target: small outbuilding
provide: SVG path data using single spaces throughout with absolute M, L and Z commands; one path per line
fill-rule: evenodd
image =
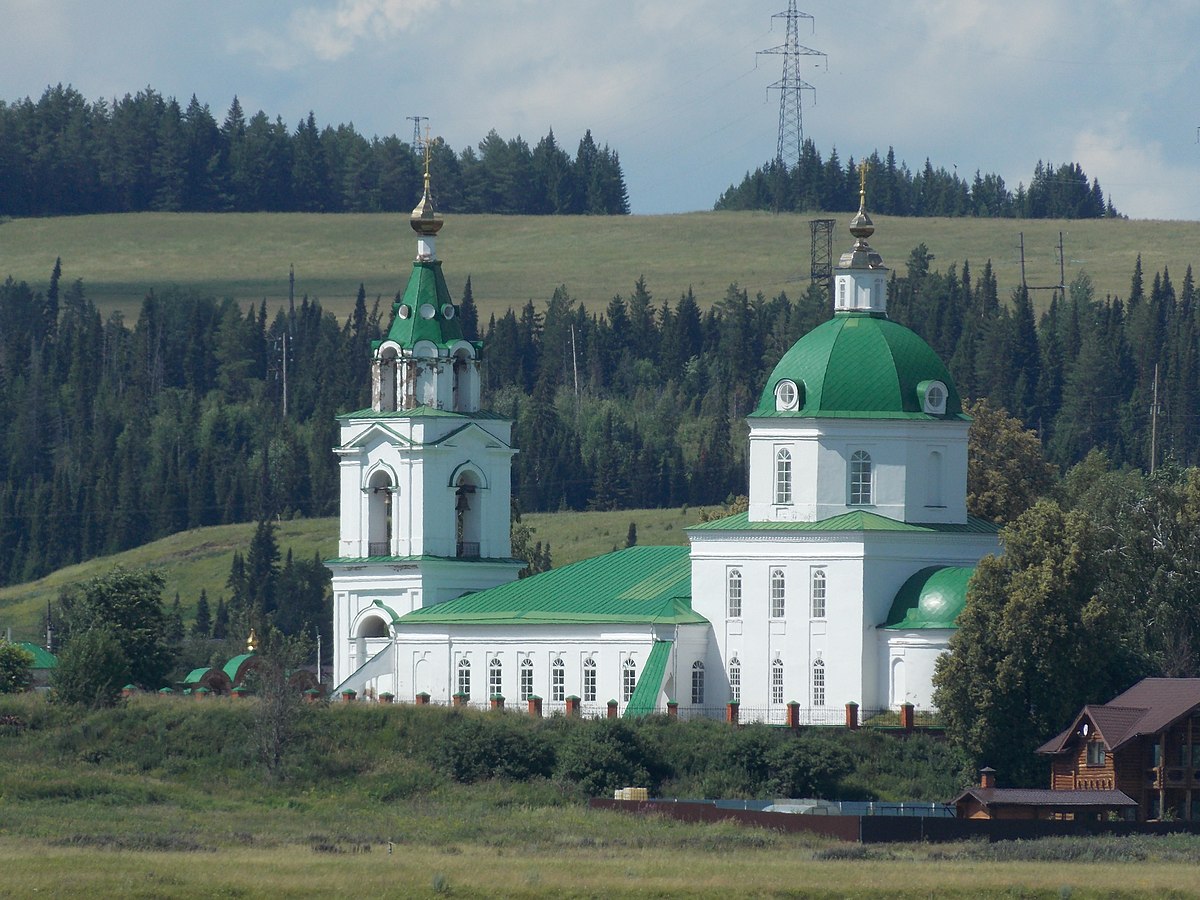
M 1135 817 L 1138 803 L 1120 790 L 1058 790 L 1015 788 L 996 788 L 995 783 L 995 771 L 989 767 L 982 770 L 980 785 L 963 791 L 954 801 L 958 818 L 975 819 L 1073 820 L 1107 818 L 1111 815 L 1130 820 Z

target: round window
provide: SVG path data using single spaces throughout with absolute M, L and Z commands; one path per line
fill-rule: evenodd
M 939 382 L 934 382 L 927 387 L 925 393 L 925 412 L 935 414 L 940 414 L 944 412 L 947 398 L 947 392 L 945 387 Z
M 779 382 L 776 388 L 777 406 L 777 410 L 788 411 L 796 409 L 798 398 L 798 390 L 796 385 L 793 381 L 785 379 Z

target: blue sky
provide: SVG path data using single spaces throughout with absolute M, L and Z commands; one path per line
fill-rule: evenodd
M 127 0 L 0 0 L 6 47 L 0 58 L 0 98 L 38 97 L 48 83 L 69 83 L 90 99 L 113 98 L 149 85 L 184 102 L 194 92 L 221 121 L 235 93 L 246 110 L 281 115 L 292 127 L 312 109 L 321 125 L 351 122 L 363 133 L 412 135 L 407 116 L 424 115 L 456 151 L 478 142 L 491 127 L 508 139 L 519 134 L 532 144 L 551 128 L 571 153 L 585 128 L 619 151 L 635 214 L 709 209 L 722 190 L 775 154 L 779 97 L 765 88 L 780 77 L 780 58 L 754 54 L 783 42 L 782 0 L 304 0 L 292 3 L 251 0 Z M 1178 0 L 1087 2 L 1055 0 L 911 0 L 906 2 L 800 0 L 799 8 L 815 18 L 801 23 L 800 43 L 827 53 L 827 66 L 804 65 L 802 76 L 818 90 L 804 95 L 805 133 L 825 155 L 835 146 L 843 162 L 892 145 L 913 170 L 930 161 L 969 176 L 977 169 L 1001 174 L 1012 188 L 1029 179 L 1037 160 L 1080 162 L 1125 213 L 1138 218 L 1200 219 L 1200 40 L 1200 4 Z

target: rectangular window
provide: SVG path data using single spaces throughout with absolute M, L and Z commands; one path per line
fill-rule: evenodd
M 790 451 L 786 448 L 779 448 L 776 453 L 776 478 L 775 503 L 779 505 L 792 504 L 792 460 Z
M 772 665 L 771 682 L 771 702 L 775 704 L 782 704 L 784 701 L 784 671 L 783 664 L 781 660 L 776 659 Z
M 582 698 L 584 702 L 595 702 L 597 698 L 597 667 L 594 659 L 588 659 L 584 661 L 583 676 L 583 696 Z
M 551 700 L 557 702 L 561 702 L 565 700 L 565 667 L 561 659 L 555 659 L 552 665 L 551 674 Z
M 783 569 L 772 569 L 770 583 L 770 614 L 772 618 L 783 618 L 785 614 L 785 606 L 786 584 L 785 573 Z
M 736 659 L 730 663 L 729 670 L 730 698 L 732 702 L 740 703 L 740 664 Z
M 623 675 L 622 679 L 623 691 L 623 701 L 628 702 L 631 698 L 635 690 L 637 677 L 636 664 L 633 659 L 626 659 L 623 665 Z
M 815 619 L 823 619 L 826 615 L 826 574 L 824 569 L 817 568 L 812 571 L 811 586 L 811 616 Z
M 489 684 L 489 693 L 491 696 L 502 695 L 502 665 L 499 658 L 493 658 L 489 664 L 488 682 Z
M 823 662 L 818 661 L 813 667 L 812 690 L 812 703 L 813 707 L 823 707 L 825 704 L 825 668 Z

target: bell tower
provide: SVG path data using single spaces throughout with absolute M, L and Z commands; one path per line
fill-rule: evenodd
M 333 574 L 336 683 L 376 659 L 386 662 L 393 620 L 413 610 L 513 580 L 524 563 L 511 558 L 510 523 L 512 421 L 481 408 L 480 367 L 484 344 L 465 338 L 435 250 L 435 240 L 444 223 L 432 206 L 428 152 L 423 196 L 409 219 L 417 238 L 417 253 L 405 291 L 392 306 L 392 319 L 385 336 L 371 348 L 372 407 L 339 416 L 340 519 L 338 556 L 326 562 Z

